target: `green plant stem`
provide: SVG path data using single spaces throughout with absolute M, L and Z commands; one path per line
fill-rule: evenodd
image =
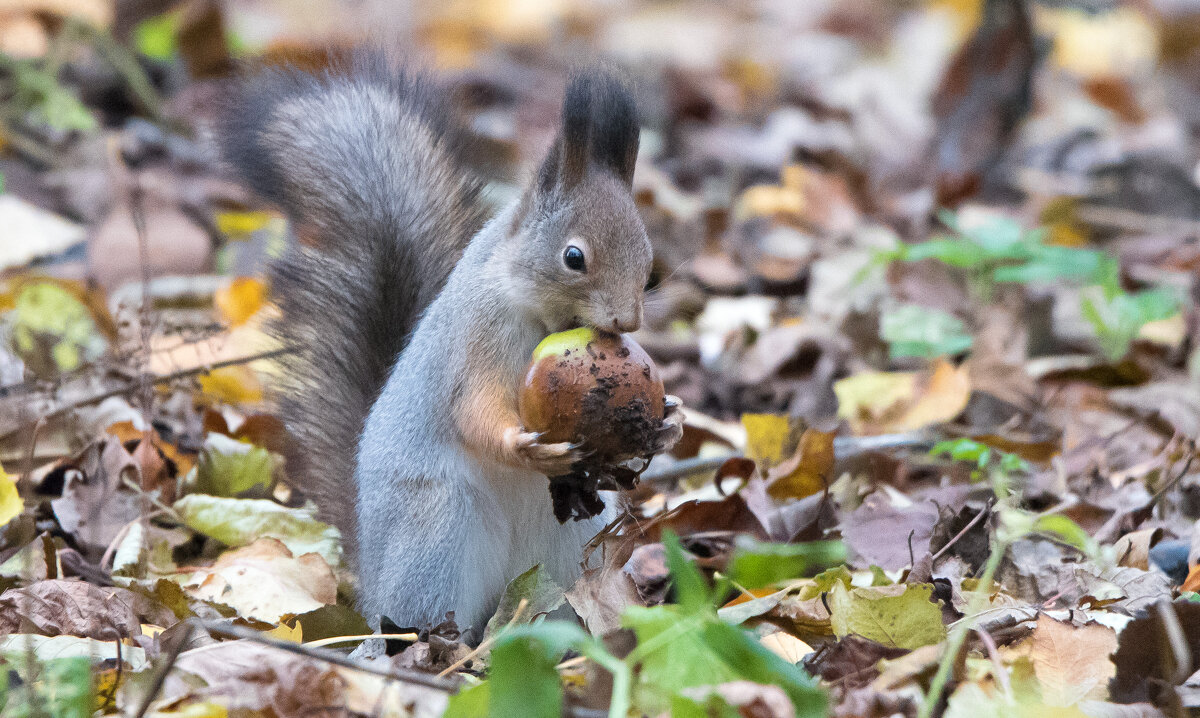
M 975 593 L 968 607 L 968 614 L 955 624 L 947 640 L 945 650 L 939 662 L 938 668 L 918 714 L 918 718 L 931 718 L 949 679 L 958 655 L 974 623 L 983 611 L 995 575 L 1010 542 L 997 539 L 992 551 L 989 556 Z

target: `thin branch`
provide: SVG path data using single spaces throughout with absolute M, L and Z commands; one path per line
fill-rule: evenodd
M 149 382 L 156 385 L 169 383 L 185 378 L 208 373 L 222 368 L 275 358 L 293 352 L 291 348 L 286 347 L 172 372 L 167 374 L 150 377 Z M 39 420 L 49 420 L 115 396 L 121 395 L 138 390 L 141 381 L 135 379 L 125 380 L 122 386 L 82 398 L 55 408 L 42 416 Z M 6 440 L 36 425 L 37 421 L 31 421 L 0 435 L 0 441 Z
M 196 619 L 187 619 L 207 630 L 210 634 L 251 641 L 310 658 L 361 671 L 400 682 L 420 685 L 444 692 L 451 693 L 458 689 L 459 681 L 401 668 L 382 668 L 348 658 L 336 652 L 320 648 L 311 648 L 306 645 L 271 637 L 249 628 Z

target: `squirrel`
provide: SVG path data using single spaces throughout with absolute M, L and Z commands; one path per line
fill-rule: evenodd
M 454 118 L 447 94 L 429 76 L 401 69 L 378 55 L 362 56 L 316 74 L 286 67 L 264 70 L 240 81 L 217 129 L 224 156 L 248 187 L 286 212 L 295 238 L 268 271 L 272 296 L 281 311 L 271 330 L 292 352 L 286 356 L 274 392 L 293 443 L 286 455 L 288 479 L 316 502 L 320 516 L 340 529 L 358 578 L 357 608 L 377 626 L 383 616 L 400 626 L 436 625 L 451 610 L 460 626 L 483 627 L 509 581 L 539 563 L 564 588 L 581 575 L 584 547 L 616 514 L 611 494 L 602 514 L 562 525 L 553 515 L 546 477 L 565 474 L 585 453 L 577 443 L 544 443 L 521 426 L 516 399 L 532 350 L 549 333 L 582 326 L 618 333 L 638 330 L 652 259 L 652 247 L 631 193 L 640 128 L 631 92 L 613 71 L 604 68 L 572 74 L 565 92 L 557 138 L 519 196 L 488 220 L 481 198 L 482 182 L 466 166 L 470 136 Z M 678 399 L 669 396 L 655 452 L 670 448 L 683 435 Z

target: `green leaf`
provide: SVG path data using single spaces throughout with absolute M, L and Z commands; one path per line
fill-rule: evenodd
M 1103 291 L 1083 295 L 1081 302 L 1081 313 L 1092 325 L 1104 356 L 1111 361 L 1117 361 L 1126 355 L 1144 324 L 1173 316 L 1178 310 L 1178 300 L 1169 290 L 1157 289 L 1132 293 L 1119 291 L 1107 297 Z
M 99 125 L 88 108 L 67 88 L 60 83 L 57 77 L 30 60 L 13 60 L 0 53 L 0 60 L 6 60 L 4 64 L 11 72 L 14 88 L 12 96 L 6 100 L 6 105 L 16 111 L 29 113 L 30 118 L 59 131 L 91 131 Z
M 622 616 L 622 626 L 633 630 L 637 638 L 638 646 L 630 657 L 638 666 L 638 705 L 652 715 L 657 711 L 666 710 L 670 697 L 686 687 L 718 684 L 738 679 L 739 675 L 736 669 L 726 664 L 706 643 L 700 626 L 708 620 L 701 614 L 689 614 L 679 606 L 668 605 L 651 607 L 630 606 Z
M 196 465 L 196 479 L 194 488 L 196 492 L 215 496 L 230 497 L 237 496 L 257 487 L 267 488 L 271 486 L 275 460 L 267 449 L 211 431 L 206 437 Z
M 527 601 L 526 606 L 519 620 L 523 623 L 528 623 L 555 610 L 565 602 L 564 590 L 554 582 L 539 563 L 508 583 L 495 613 L 487 624 L 484 637 L 487 638 L 512 621 L 522 600 Z
M 67 289 L 52 281 L 31 282 L 20 289 L 15 301 L 12 341 L 16 353 L 29 364 L 36 367 L 44 365 L 47 348 L 54 365 L 49 371 L 67 372 L 77 369 L 84 363 L 95 359 L 104 351 L 106 344 L 88 307 Z
M 740 678 L 758 683 L 780 686 L 790 698 L 796 710 L 797 718 L 824 716 L 827 705 L 826 695 L 814 679 L 798 667 L 765 648 L 747 632 L 719 621 L 711 621 L 703 628 L 702 635 L 704 641 L 728 666 L 735 667 Z
M 662 540 L 665 550 L 667 566 L 674 586 L 676 602 L 687 612 L 713 612 L 713 605 L 707 582 L 695 564 L 687 559 L 677 536 L 669 530 L 663 532 Z
M 760 542 L 747 536 L 739 536 L 728 569 L 730 580 L 744 588 L 759 588 L 785 580 L 800 577 L 816 568 L 828 566 L 845 560 L 845 547 L 840 541 L 823 541 L 795 544 L 771 543 Z
M 920 261 L 926 259 L 934 259 L 951 266 L 969 269 L 978 267 L 989 261 L 989 255 L 982 247 L 970 241 L 946 238 L 947 239 L 936 239 L 909 246 L 905 254 L 905 259 L 910 262 Z
M 135 47 L 139 53 L 153 59 L 165 61 L 173 58 L 178 50 L 177 35 L 179 24 L 179 15 L 175 13 L 165 13 L 144 20 L 135 26 L 133 39 Z
M 809 599 L 831 590 L 835 584 L 840 584 L 849 589 L 852 585 L 852 576 L 846 565 L 840 565 L 824 571 L 813 578 L 814 586 L 809 590 L 803 590 L 800 595 L 801 599 Z
M 47 716 L 58 718 L 91 718 L 93 711 L 92 685 L 90 661 L 87 657 L 65 657 L 48 660 L 37 665 L 37 676 L 30 676 L 28 670 L 20 656 L 13 656 L 13 664 L 0 678 L 0 707 L 5 718 L 23 718 Z
M 568 649 L 581 647 L 593 640 L 577 626 L 564 622 L 546 622 L 533 626 L 521 626 L 505 631 L 497 641 L 491 655 L 491 668 L 489 676 L 488 715 L 493 717 L 514 716 L 527 716 L 531 718 L 559 718 L 562 714 L 563 690 L 556 667 L 557 663 Z
M 724 700 L 721 696 L 713 694 L 706 697 L 702 703 L 696 700 L 682 696 L 673 696 L 671 699 L 670 718 L 741 718 L 741 714 Z
M 889 344 L 889 354 L 892 359 L 907 357 L 931 358 L 939 356 L 960 354 L 971 348 L 973 340 L 962 321 L 947 313 L 935 309 L 913 305 L 902 305 L 892 310 L 884 312 L 880 319 L 880 337 Z
M 1045 534 L 1049 534 L 1080 550 L 1088 556 L 1093 556 L 1097 555 L 1099 548 L 1097 543 L 1081 526 L 1071 519 L 1061 514 L 1047 514 L 1038 517 L 1033 524 L 1032 531 Z
M 943 641 L 946 634 L 939 606 L 930 600 L 933 586 L 929 584 L 899 584 L 891 586 L 848 589 L 840 584 L 834 586 L 828 597 L 832 629 L 839 638 L 854 634 L 894 647 L 913 649 Z
M 476 685 L 468 687 L 449 697 L 446 709 L 442 714 L 442 718 L 487 718 L 490 699 L 490 681 L 486 681 Z
M 1039 241 L 1037 235 L 1026 232 L 1017 221 L 1006 217 L 996 217 L 982 223 L 968 228 L 959 228 L 960 233 L 980 247 L 991 260 L 1004 258 L 1013 259 L 1026 255 L 1028 245 Z
M 187 526 L 232 547 L 246 546 L 261 537 L 272 537 L 281 541 L 296 556 L 311 552 L 320 554 L 332 567 L 340 564 L 342 553 L 339 533 L 336 529 L 315 519 L 313 511 L 307 508 L 288 508 L 268 500 L 224 498 L 202 494 L 191 494 L 177 501 L 173 507 Z
M 1002 266 L 995 269 L 992 274 L 992 279 L 997 282 L 1012 283 L 1047 283 L 1065 279 L 1073 279 L 1095 282 L 1108 273 L 1109 264 L 1115 260 L 1100 251 L 1050 245 L 1038 245 L 1032 249 L 1029 260 L 1021 264 Z

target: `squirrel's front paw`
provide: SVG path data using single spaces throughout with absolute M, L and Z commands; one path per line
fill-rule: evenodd
M 571 473 L 573 465 L 585 458 L 587 454 L 579 445 L 567 442 L 540 444 L 541 434 L 523 431 L 520 427 L 509 427 L 504 433 L 504 442 L 507 450 L 521 466 L 538 472 L 550 477 L 563 476 Z
M 683 416 L 681 410 L 682 403 L 679 398 L 668 394 L 665 398 L 665 409 L 663 422 L 655 437 L 652 454 L 657 454 L 670 450 L 683 437 Z

